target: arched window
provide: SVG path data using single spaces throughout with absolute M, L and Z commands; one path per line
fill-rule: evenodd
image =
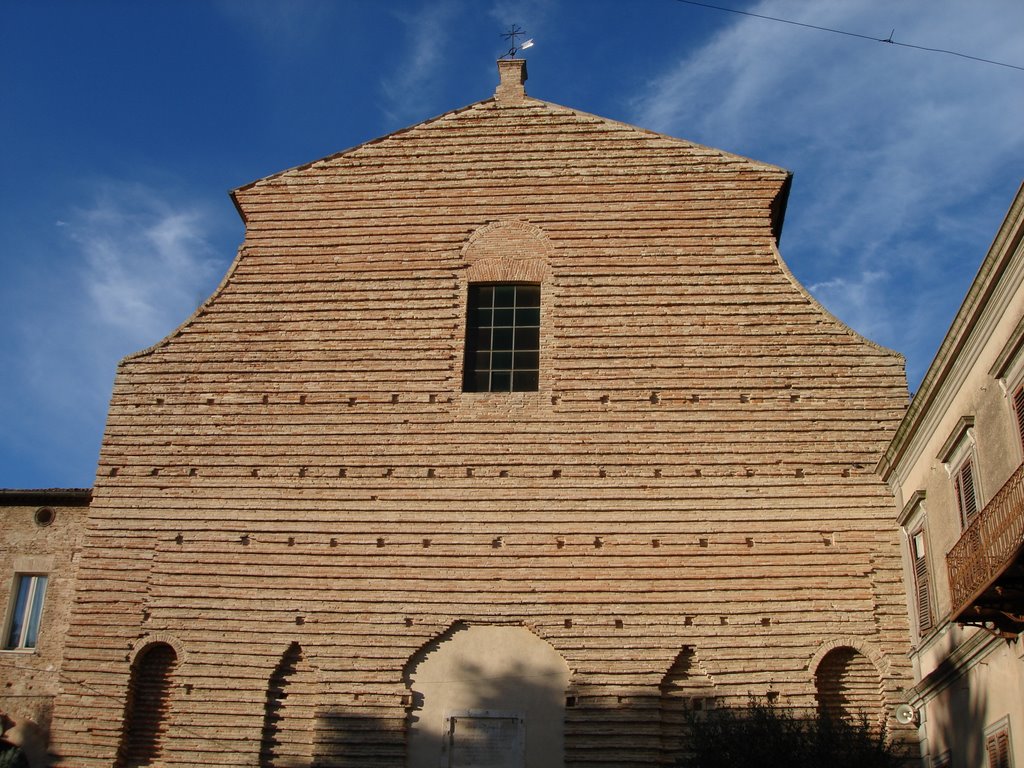
M 171 706 L 173 679 L 177 664 L 177 654 L 168 643 L 158 642 L 150 645 L 140 652 L 133 663 L 130 677 L 122 742 L 118 762 L 118 768 L 137 768 L 156 764 L 161 758 L 165 747 L 169 713 Z
M 868 658 L 853 648 L 840 646 L 826 654 L 818 666 L 815 676 L 819 712 L 832 717 L 866 722 L 872 725 L 881 725 L 883 713 L 882 683 L 878 671 Z
M 316 681 L 314 671 L 304 656 L 300 645 L 294 641 L 289 646 L 269 678 L 259 759 L 259 768 L 282 768 L 286 766 L 307 766 L 312 765 L 316 710 Z

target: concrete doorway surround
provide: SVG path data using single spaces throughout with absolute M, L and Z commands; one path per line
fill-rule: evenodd
M 456 624 L 420 649 L 407 663 L 404 677 L 414 696 L 409 721 L 407 765 L 411 768 L 559 768 L 564 765 L 564 733 L 565 695 L 571 672 L 561 655 L 548 643 L 521 626 L 478 625 Z

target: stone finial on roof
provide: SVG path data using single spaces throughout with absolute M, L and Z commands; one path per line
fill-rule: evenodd
M 526 96 L 524 84 L 527 79 L 526 61 L 522 59 L 501 59 L 497 61 L 500 79 L 495 94 L 495 99 L 501 104 L 511 104 L 520 103 Z

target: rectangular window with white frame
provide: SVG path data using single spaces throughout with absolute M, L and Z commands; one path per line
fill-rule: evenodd
M 910 613 L 917 619 L 918 635 L 923 636 L 934 628 L 934 615 L 932 603 L 932 590 L 929 567 L 928 544 L 925 503 L 926 496 L 924 490 L 918 490 L 910 498 L 899 516 L 898 523 L 904 532 L 907 547 L 905 561 Z
M 962 417 L 942 448 L 938 457 L 945 467 L 950 477 L 954 497 L 962 529 L 968 528 L 982 509 L 980 479 L 976 457 L 976 446 L 973 415 Z
M 15 574 L 9 622 L 7 628 L 4 649 L 9 650 L 29 650 L 35 648 L 37 643 L 48 578 L 46 574 Z
M 1024 384 L 1019 384 L 1013 391 L 1012 402 L 1017 428 L 1017 434 L 1024 446 Z
M 967 528 L 978 514 L 979 509 L 973 457 L 966 457 L 952 475 L 956 499 L 962 527 Z
M 1024 452 L 1024 316 L 1018 321 L 989 371 L 990 375 L 997 380 L 1007 400 L 1016 429 L 1020 449 Z
M 1010 737 L 1009 720 L 1007 716 L 985 730 L 985 748 L 987 759 L 987 768 L 1013 768 L 1012 751 Z
M 910 545 L 912 565 L 914 576 L 915 597 L 919 634 L 923 635 L 933 627 L 934 616 L 932 610 L 930 581 L 928 568 L 927 545 L 926 535 L 923 528 L 918 528 L 910 537 Z

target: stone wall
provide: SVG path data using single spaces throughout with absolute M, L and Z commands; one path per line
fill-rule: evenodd
M 89 495 L 87 490 L 15 491 L 0 491 L 0 585 L 0 615 L 3 631 L 0 653 L 0 712 L 5 712 L 17 723 L 15 739 L 26 739 L 26 747 L 31 751 L 44 747 L 49 733 L 54 699 L 60 684 L 60 670 L 64 653 L 64 642 L 71 611 L 76 565 L 81 543 Z M 34 648 L 11 648 L 10 633 L 17 577 L 23 575 L 47 575 L 47 582 L 37 643 Z

